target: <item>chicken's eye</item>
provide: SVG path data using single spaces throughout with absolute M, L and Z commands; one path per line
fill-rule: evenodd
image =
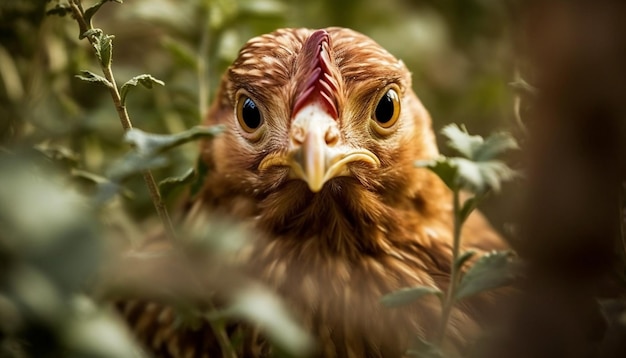
M 376 122 L 383 130 L 391 127 L 395 124 L 399 117 L 400 113 L 400 100 L 397 91 L 392 88 L 386 91 L 384 95 L 380 98 L 377 104 L 373 113 L 373 118 Z
M 250 133 L 254 132 L 262 125 L 263 119 L 260 111 L 257 105 L 251 98 L 247 97 L 242 97 L 237 104 L 237 117 L 239 122 L 241 126 L 246 132 Z

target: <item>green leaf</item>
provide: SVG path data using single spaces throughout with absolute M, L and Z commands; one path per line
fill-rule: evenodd
M 481 200 L 482 200 L 483 196 L 474 196 L 474 197 L 467 199 L 463 204 L 460 210 L 459 215 L 460 223 L 463 223 L 476 208 Z
M 111 178 L 112 182 L 118 183 L 131 176 L 147 170 L 158 168 L 166 166 L 168 162 L 166 158 L 162 156 L 147 155 L 136 151 L 131 151 L 119 160 L 114 163 L 107 171 L 107 177 Z
M 196 171 L 198 175 L 196 175 L 196 179 L 191 185 L 191 196 L 196 196 L 200 191 L 204 187 L 205 179 L 210 169 L 208 165 L 204 161 L 204 160 L 200 154 L 196 162 Z
M 504 162 L 495 160 L 483 162 L 477 162 L 462 158 L 457 157 L 448 159 L 458 170 L 457 184 L 463 189 L 479 195 L 483 195 L 490 190 L 499 191 L 501 187 L 501 182 L 511 180 L 517 176 L 517 172 L 508 167 Z
M 193 183 L 197 176 L 194 168 L 190 168 L 189 170 L 182 175 L 177 177 L 173 177 L 167 178 L 163 180 L 159 183 L 159 190 L 162 196 L 165 197 L 176 189 L 184 185 L 189 185 L 187 184 Z
M 122 85 L 120 93 L 121 97 L 122 105 L 125 105 L 127 95 L 131 88 L 135 87 L 139 84 L 148 89 L 152 88 L 154 84 L 164 86 L 164 82 L 148 74 L 143 74 L 134 77 Z
M 491 135 L 484 141 L 482 145 L 477 148 L 472 159 L 476 161 L 489 161 L 501 155 L 510 150 L 515 150 L 520 148 L 514 138 L 509 133 L 500 132 Z
M 100 60 L 101 64 L 105 67 L 109 67 L 111 63 L 112 53 L 112 39 L 115 37 L 112 35 L 104 35 L 100 37 L 100 38 L 97 44 L 97 55 Z
M 132 129 L 126 132 L 124 140 L 134 146 L 138 152 L 145 156 L 149 156 L 161 153 L 179 145 L 201 138 L 212 138 L 219 134 L 223 131 L 223 126 L 213 126 L 209 127 L 203 126 L 196 126 L 181 133 L 165 135 L 148 133 L 137 129 Z
M 130 151 L 121 158 L 115 161 L 106 171 L 106 178 L 109 178 L 109 181 L 100 181 L 97 185 L 97 193 L 94 199 L 96 205 L 101 206 L 113 197 L 119 193 L 125 196 L 132 196 L 129 192 L 122 187 L 121 183 L 130 177 L 144 172 L 145 171 L 164 167 L 169 164 L 167 158 L 163 156 L 149 155 L 135 151 Z
M 100 2 L 92 6 L 85 10 L 84 15 L 84 17 L 87 23 L 91 26 L 92 24 L 92 19 L 95 14 L 100 8 L 104 3 L 108 2 L 108 0 L 101 0 Z
M 72 168 L 70 174 L 72 177 L 89 184 L 95 185 L 99 185 L 111 182 L 109 179 L 100 175 L 83 170 Z
M 75 296 L 71 302 L 71 314 L 66 314 L 67 318 L 57 333 L 68 347 L 69 352 L 63 351 L 65 357 L 87 357 L 110 358 L 137 358 L 142 357 L 141 350 L 127 331 L 124 324 L 108 310 L 85 296 Z
M 490 136 L 485 140 L 480 136 L 474 135 L 470 135 L 464 127 L 460 127 L 455 124 L 451 124 L 442 129 L 442 134 L 449 139 L 448 145 L 459 152 L 463 157 L 472 161 L 482 162 L 491 160 L 511 149 L 518 149 L 517 143 L 510 134 L 502 132 L 496 133 Z
M 52 161 L 60 164 L 66 168 L 72 168 L 76 167 L 79 162 L 79 154 L 69 148 L 60 145 L 56 145 L 46 142 L 34 145 L 34 149 L 42 154 L 47 158 Z
M 196 163 L 196 170 L 197 174 L 196 179 L 191 185 L 190 196 L 194 197 L 198 194 L 203 187 L 205 182 L 205 179 L 210 169 L 203 159 L 202 156 L 198 156 Z
M 91 82 L 99 84 L 101 84 L 107 87 L 112 88 L 113 86 L 107 79 L 92 72 L 86 70 L 82 70 L 80 75 L 76 75 L 76 77 L 84 81 Z
M 397 307 L 405 305 L 412 303 L 418 299 L 428 295 L 435 295 L 441 299 L 443 292 L 437 288 L 433 287 L 423 286 L 417 286 L 415 287 L 407 287 L 393 292 L 386 295 L 381 298 L 381 303 L 388 307 Z
M 79 38 L 82 39 L 86 37 L 93 37 L 92 42 L 95 50 L 96 56 L 100 62 L 103 67 L 109 67 L 111 62 L 112 54 L 112 39 L 116 36 L 104 34 L 101 29 L 92 28 L 79 35 Z
M 231 315 L 236 317 L 245 319 L 254 324 L 259 326 L 271 341 L 294 356 L 308 356 L 313 346 L 313 341 L 306 331 L 295 322 L 280 299 L 268 290 L 260 287 L 249 286 L 246 290 L 238 293 L 234 298 L 233 305 L 227 310 Z
M 520 266 L 516 262 L 512 260 L 512 255 L 510 251 L 493 251 L 482 256 L 467 272 L 463 277 L 458 286 L 455 295 L 455 301 L 464 298 L 486 291 L 510 284 L 520 273 Z
M 468 250 L 459 256 L 455 262 L 455 265 L 457 270 L 459 269 L 469 260 L 477 253 L 475 250 Z
M 286 13 L 287 9 L 286 5 L 278 1 L 270 0 L 254 0 L 250 1 L 244 1 L 240 2 L 240 12 L 243 14 L 248 14 L 252 16 L 258 17 L 265 16 L 278 16 L 282 15 Z
M 87 37 L 94 36 L 95 36 L 99 39 L 103 34 L 103 32 L 101 29 L 97 28 L 91 28 L 79 35 L 79 39 L 83 39 Z
M 198 66 L 198 60 L 194 51 L 194 50 L 187 45 L 179 41 L 170 38 L 166 38 L 163 42 L 163 46 L 169 51 L 172 56 L 181 67 L 183 67 L 195 70 Z
M 456 150 L 466 158 L 473 159 L 475 150 L 483 144 L 483 138 L 476 135 L 469 135 L 465 127 L 460 127 L 455 124 L 451 124 L 444 127 L 441 132 L 444 136 L 448 138 L 448 146 Z
M 501 187 L 501 182 L 510 180 L 518 176 L 517 172 L 509 168 L 504 162 L 496 160 L 484 161 L 473 161 L 465 158 L 457 157 L 450 158 L 442 156 L 435 160 L 427 161 L 415 161 L 416 167 L 426 167 L 436 174 L 451 190 L 466 190 L 475 194 L 482 196 L 490 190 L 499 191 Z M 474 209 L 469 206 L 464 209 L 466 210 Z M 470 211 L 464 214 L 469 215 Z
M 449 188 L 453 190 L 458 189 L 458 170 L 450 160 L 444 156 L 440 156 L 440 157 L 434 160 L 426 161 L 417 161 L 413 164 L 417 167 L 424 167 L 430 170 L 436 174 Z

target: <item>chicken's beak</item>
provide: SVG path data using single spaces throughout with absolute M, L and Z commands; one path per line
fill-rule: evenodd
M 358 161 L 368 163 L 377 168 L 380 164 L 379 159 L 369 150 L 349 147 L 342 139 L 336 120 L 326 112 L 319 103 L 312 103 L 300 109 L 293 119 L 290 131 L 290 149 L 284 165 L 288 165 L 291 169 L 291 175 L 306 182 L 312 192 L 319 192 L 325 183 L 334 177 L 351 175 L 347 163 Z M 269 158 L 268 162 L 263 161 L 260 166 L 268 166 L 276 163 Z

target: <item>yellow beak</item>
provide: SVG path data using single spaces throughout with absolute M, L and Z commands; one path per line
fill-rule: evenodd
M 379 160 L 370 150 L 352 148 L 343 143 L 336 120 L 329 115 L 319 103 L 314 102 L 302 108 L 293 119 L 289 135 L 290 139 L 290 148 L 286 157 L 269 156 L 260 163 L 260 169 L 275 165 L 290 166 L 292 177 L 304 180 L 308 185 L 311 191 L 315 193 L 320 191 L 325 183 L 331 179 L 340 176 L 349 176 L 350 172 L 346 164 L 356 161 L 360 161 L 368 163 L 375 167 L 381 165 Z

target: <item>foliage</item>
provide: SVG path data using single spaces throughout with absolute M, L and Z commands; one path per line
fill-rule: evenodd
M 477 253 L 473 251 L 460 252 L 462 224 L 490 190 L 498 191 L 503 181 L 512 180 L 517 173 L 496 158 L 508 150 L 518 148 L 516 141 L 507 133 L 497 133 L 485 139 L 479 136 L 473 135 L 455 125 L 448 125 L 442 129 L 442 134 L 448 138 L 448 145 L 456 150 L 462 157 L 440 157 L 430 161 L 418 161 L 416 165 L 431 170 L 445 183 L 452 192 L 453 208 L 453 241 L 450 284 L 445 293 L 433 287 L 421 286 L 402 289 L 384 296 L 380 301 L 389 307 L 410 304 L 426 295 L 435 294 L 440 300 L 443 309 L 438 332 L 432 343 L 421 339 L 419 344 L 407 353 L 411 356 L 440 357 L 445 354 L 443 347 L 451 311 L 457 302 L 467 297 L 510 284 L 521 273 L 520 265 L 512 260 L 512 254 L 507 251 L 486 253 L 471 264 L 464 273 L 462 268 L 467 265 Z M 466 191 L 472 195 L 461 204 L 460 199 L 460 191 Z
M 0 278 L 0 310 L 2 338 L 0 342 L 0 355 L 4 357 L 47 356 L 52 352 L 65 352 L 66 356 L 115 357 L 138 357 L 139 350 L 121 322 L 115 317 L 105 305 L 98 304 L 82 292 L 97 272 L 103 259 L 102 227 L 86 197 L 67 186 L 68 177 L 46 163 L 37 165 L 23 162 L 25 158 L 37 160 L 26 153 L 16 153 L 0 158 L 0 202 L 13 204 L 0 206 L 0 222 L 3 227 L 0 239 L 0 256 L 2 260 L 2 274 Z M 30 344 L 23 345 L 21 340 L 27 340 Z
M 485 140 L 479 136 L 468 134 L 466 128 L 462 129 L 455 125 L 448 125 L 442 129 L 442 134 L 449 139 L 448 145 L 459 153 L 463 157 L 441 157 L 433 161 L 417 164 L 427 167 L 435 172 L 446 184 L 451 190 L 466 190 L 480 196 L 491 190 L 500 191 L 501 182 L 513 179 L 516 174 L 503 162 L 494 158 L 509 150 L 518 148 L 515 140 L 508 133 L 499 133 L 492 135 Z

